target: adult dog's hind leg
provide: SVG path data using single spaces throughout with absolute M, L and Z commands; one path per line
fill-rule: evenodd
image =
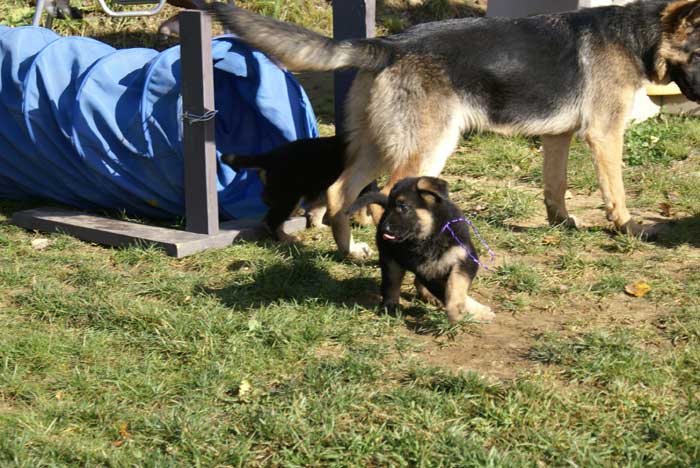
M 381 190 L 381 193 L 388 195 L 395 184 L 400 180 L 404 178 L 418 175 L 419 171 L 417 169 L 415 164 L 409 164 L 393 171 L 388 181 Z M 384 210 L 382 207 L 376 204 L 373 204 L 368 207 L 375 225 L 378 225 Z
M 544 200 L 546 205 L 548 221 L 552 225 L 558 225 L 562 224 L 572 227 L 576 227 L 576 220 L 568 214 L 565 203 L 565 195 L 567 187 L 567 166 L 570 144 L 573 136 L 572 132 L 560 135 L 550 135 L 542 137 L 543 155 Z
M 388 182 L 382 189 L 382 193 L 388 195 L 394 185 L 403 178 L 421 176 L 439 177 L 445 165 L 447 159 L 454 151 L 460 138 L 460 128 L 453 116 L 443 118 L 442 126 L 438 123 L 432 122 L 430 128 L 442 128 L 421 142 L 421 146 L 410 156 L 401 159 L 406 161 L 393 171 Z M 370 209 L 376 225 L 383 212 L 383 208 L 373 204 Z
M 331 223 L 333 235 L 341 255 L 349 255 L 356 258 L 363 259 L 371 255 L 371 248 L 365 243 L 355 243 L 352 237 L 349 217 L 345 212 L 357 198 L 362 189 L 378 176 L 380 169 L 376 158 L 358 158 L 346 167 L 339 178 L 327 191 L 328 207 L 328 213 Z

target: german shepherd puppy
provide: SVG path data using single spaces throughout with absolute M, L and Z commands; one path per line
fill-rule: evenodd
M 345 211 L 367 183 L 386 171 L 392 172 L 385 193 L 401 178 L 418 175 L 438 176 L 464 130 L 487 130 L 507 134 L 541 135 L 544 155 L 544 195 L 549 223 L 576 225 L 565 207 L 567 157 L 572 136 L 578 133 L 591 147 L 607 216 L 620 231 L 643 235 L 651 232 L 633 221 L 627 209 L 622 176 L 623 134 L 635 92 L 646 81 L 665 83 L 673 80 L 690 100 L 700 101 L 700 0 L 647 0 L 620 6 L 608 6 L 519 19 L 471 18 L 421 24 L 395 35 L 382 38 L 336 41 L 289 23 L 281 22 L 217 2 L 208 6 L 218 19 L 250 45 L 263 51 L 293 71 L 312 70 L 360 69 L 348 95 L 346 122 L 349 161 L 340 177 L 328 190 L 328 210 L 339 251 L 360 257 L 365 253 L 353 243 Z
M 456 322 L 468 315 L 479 321 L 490 321 L 495 317 L 490 308 L 479 303 L 467 294 L 478 269 L 478 256 L 471 242 L 468 227 L 465 223 L 450 223 L 465 216 L 449 199 L 447 184 L 444 180 L 431 177 L 405 178 L 394 185 L 388 197 L 382 193 L 376 192 L 363 195 L 348 209 L 348 214 L 368 204 L 379 204 L 384 210 L 377 229 L 376 239 L 382 275 L 381 289 L 384 307 L 391 312 L 398 307 L 401 284 L 407 270 L 415 274 L 415 286 L 421 297 L 431 301 L 437 300 L 444 305 L 450 322 Z M 445 230 L 446 225 L 450 227 L 456 238 Z
M 343 171 L 346 145 L 343 139 L 334 136 L 328 137 L 300 139 L 283 145 L 269 152 L 253 156 L 245 156 L 229 154 L 222 156 L 222 161 L 234 169 L 255 168 L 260 170 L 259 174 L 264 186 L 262 199 L 270 207 L 265 217 L 265 223 L 273 235 L 280 241 L 294 241 L 293 237 L 286 234 L 282 229 L 282 225 L 303 200 L 308 204 L 309 221 L 312 226 L 321 226 L 325 208 L 325 192 L 337 179 Z
M 283 223 L 297 208 L 303 200 L 306 204 L 306 213 L 309 226 L 322 227 L 326 206 L 326 191 L 335 182 L 342 172 L 345 164 L 346 143 L 341 137 L 326 137 L 301 139 L 283 145 L 267 153 L 251 156 L 229 154 L 222 156 L 222 161 L 236 170 L 247 168 L 258 169 L 264 187 L 261 199 L 270 207 L 265 217 L 265 224 L 278 241 L 293 242 L 295 238 L 285 233 L 282 228 Z M 361 224 L 372 222 L 357 215 L 356 220 Z M 364 191 L 378 190 L 375 184 L 371 184 Z

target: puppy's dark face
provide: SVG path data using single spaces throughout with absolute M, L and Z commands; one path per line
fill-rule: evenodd
M 429 177 L 405 179 L 396 184 L 390 194 L 386 204 L 384 213 L 378 227 L 378 236 L 383 242 L 396 243 L 424 240 L 435 234 L 440 227 L 436 217 L 444 200 L 448 198 L 447 185 L 443 180 Z

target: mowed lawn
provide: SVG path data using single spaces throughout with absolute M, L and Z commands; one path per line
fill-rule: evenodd
M 474 295 L 498 313 L 493 325 L 448 324 L 441 310 L 417 300 L 409 277 L 405 284 L 403 313 L 390 317 L 379 311 L 379 271 L 376 258 L 357 263 L 337 257 L 329 230 L 305 230 L 300 244 L 242 243 L 177 261 L 150 247 L 112 249 L 84 243 L 67 236 L 30 233 L 7 223 L 14 211 L 42 203 L 0 201 L 0 466 L 692 466 L 700 463 L 700 119 L 664 116 L 631 127 L 627 133 L 625 176 L 630 209 L 642 220 L 669 224 L 658 240 L 650 242 L 609 232 L 587 147 L 576 142 L 570 160 L 570 208 L 583 225 L 579 231 L 548 227 L 545 220 L 538 138 L 466 135 L 445 171 L 454 198 L 471 218 L 498 257 L 474 284 Z M 155 31 L 157 20 L 109 21 L 88 10 L 88 22 L 56 22 L 62 33 L 97 35 L 96 30 L 134 46 L 135 30 Z M 256 6 L 278 16 L 308 9 L 327 19 L 328 7 L 322 2 L 258 2 Z M 17 0 L 0 5 L 0 24 L 21 24 L 32 11 Z M 384 4 L 382 24 L 388 30 L 413 18 Z M 423 9 L 451 15 L 450 2 L 428 1 Z M 371 243 L 373 228 L 355 228 L 356 237 Z M 46 238 L 49 246 L 38 250 L 31 241 Z M 143 41 L 158 41 L 146 32 Z M 326 119 L 323 132 L 333 132 Z

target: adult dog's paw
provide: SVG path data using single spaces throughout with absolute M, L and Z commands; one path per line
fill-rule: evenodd
M 571 215 L 567 215 L 566 217 L 561 217 L 549 218 L 549 224 L 552 226 L 559 226 L 571 229 L 578 229 L 580 226 L 578 221 L 576 217 Z
M 363 242 L 359 242 L 357 243 L 353 243 L 350 247 L 349 256 L 355 259 L 362 260 L 369 258 L 372 254 L 372 250 L 368 244 Z

